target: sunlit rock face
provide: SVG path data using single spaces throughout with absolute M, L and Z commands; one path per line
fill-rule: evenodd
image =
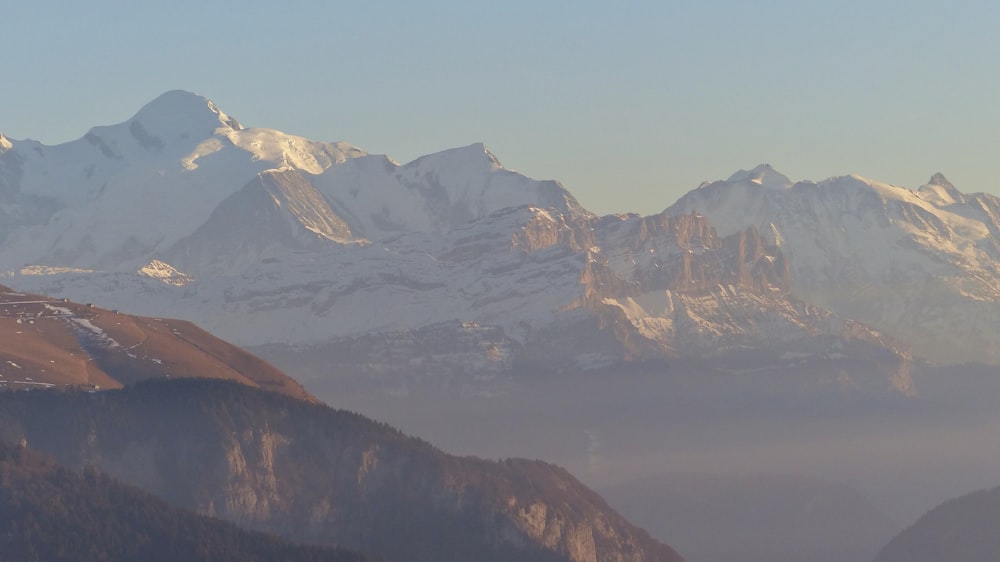
M 776 239 L 788 262 L 790 289 L 797 297 L 869 325 L 913 347 L 924 358 L 940 362 L 971 362 L 1000 363 L 1000 337 L 993 327 L 1000 315 L 1000 198 L 984 193 L 963 194 L 941 174 L 935 174 L 925 186 L 912 190 L 854 176 L 835 177 L 821 182 L 763 182 L 746 173 L 691 191 L 666 211 L 674 217 L 695 211 L 705 214 L 721 234 L 728 235 L 752 226 Z
M 103 393 L 0 393 L 1 436 L 48 453 L 70 467 L 92 466 L 176 504 L 301 542 L 338 545 L 397 561 L 466 560 L 560 562 L 681 562 L 680 555 L 630 524 L 563 469 L 543 462 L 514 459 L 495 461 L 449 455 L 389 427 L 354 414 L 223 381 L 186 380 L 149 382 L 120 391 Z

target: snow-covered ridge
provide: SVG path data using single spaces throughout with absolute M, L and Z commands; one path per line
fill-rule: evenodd
M 13 182 L 7 189 L 23 203 L 11 222 L 19 223 L 0 239 L 0 266 L 11 270 L 25 263 L 67 267 L 133 271 L 156 258 L 179 263 L 197 276 L 202 266 L 211 269 L 228 260 L 206 259 L 199 264 L 178 256 L 206 243 L 218 252 L 234 251 L 240 258 L 228 262 L 246 264 L 282 251 L 313 245 L 301 229 L 334 243 L 382 239 L 410 231 L 443 232 L 507 207 L 528 204 L 587 214 L 557 182 L 539 182 L 505 169 L 482 143 L 432 154 L 401 166 L 385 156 L 373 156 L 344 142 L 317 142 L 267 128 L 246 129 L 202 95 L 172 90 L 146 105 L 133 118 L 116 125 L 94 127 L 81 140 L 50 147 L 31 141 L 13 141 L 17 167 L 7 166 Z M 271 215 L 283 241 L 255 242 L 251 252 L 234 241 L 227 249 L 200 238 L 198 233 L 224 231 L 230 226 L 217 224 L 222 205 L 237 206 L 244 217 Z M 277 185 L 265 176 L 274 172 L 299 176 L 281 185 L 298 185 L 293 191 L 279 189 L 263 200 L 251 194 L 233 200 L 250 185 Z M 245 220 L 227 213 L 229 220 Z
M 723 236 L 750 226 L 772 230 L 789 259 L 792 290 L 800 297 L 879 328 L 923 350 L 931 358 L 944 361 L 977 361 L 1000 362 L 1000 338 L 992 327 L 1000 320 L 1000 203 L 997 197 L 984 193 L 963 194 L 941 174 L 935 174 L 928 183 L 915 191 L 853 175 L 816 182 L 799 182 L 785 189 L 760 189 L 755 174 L 738 173 L 728 180 L 705 185 L 683 197 L 666 211 L 672 216 L 697 211 L 706 214 Z
M 543 208 L 552 207 L 569 214 L 584 216 L 589 215 L 561 185 L 553 181 L 537 181 L 505 169 L 494 155 L 480 142 L 466 147 L 448 150 L 422 157 L 402 166 L 383 156 L 358 158 L 339 166 L 331 168 L 312 180 L 319 190 L 331 201 L 358 235 L 373 241 L 408 232 L 445 232 L 505 208 L 529 204 Z
M 847 322 L 821 310 L 787 300 L 783 258 L 753 230 L 720 240 L 703 216 L 572 218 L 552 208 L 524 206 L 504 209 L 446 232 L 414 232 L 375 243 L 288 253 L 244 267 L 240 275 L 208 275 L 185 287 L 152 286 L 153 280 L 112 273 L 76 274 L 14 279 L 12 283 L 40 289 L 57 285 L 63 293 L 101 303 L 118 303 L 149 315 L 182 315 L 222 336 L 278 358 L 290 348 L 317 357 L 325 373 L 336 363 L 380 377 L 390 373 L 441 376 L 458 371 L 487 381 L 514 365 L 553 370 L 603 368 L 625 361 L 712 358 L 758 349 L 757 362 L 785 362 L 782 356 L 792 350 L 804 351 L 811 360 L 836 360 L 846 350 L 857 349 L 859 338 L 846 332 Z M 883 345 L 884 359 L 893 365 L 906 359 L 905 354 Z M 376 379 L 390 387 L 406 387 L 405 381 Z M 484 328 L 470 333 L 470 322 Z
M 206 98 L 186 92 L 169 92 L 143 107 L 135 116 L 120 124 L 92 128 L 82 139 L 51 147 L 32 141 L 12 141 L 12 152 L 16 154 L 16 167 L 8 163 L 7 176 L 13 180 L 7 189 L 22 205 L 11 220 L 19 224 L 0 243 L 0 261 L 8 267 L 25 263 L 132 270 L 161 254 L 207 221 L 215 207 L 262 172 L 277 168 L 295 168 L 312 175 L 351 158 L 365 156 L 365 152 L 348 144 L 316 142 L 268 129 L 245 129 Z
M 848 273 L 876 285 L 924 262 L 941 265 L 919 253 L 893 262 L 882 255 L 930 241 L 966 257 L 966 272 L 988 257 L 974 252 L 994 235 L 976 217 L 1000 214 L 986 199 L 957 197 L 940 182 L 925 195 L 854 177 L 796 184 L 767 164 L 698 189 L 662 215 L 594 217 L 557 181 L 537 181 L 505 168 L 483 143 L 427 155 L 405 164 L 340 143 L 320 143 L 268 129 L 246 129 L 204 97 L 171 91 L 122 124 L 92 129 L 88 138 L 54 147 L 14 141 L 12 158 L 0 159 L 0 178 L 14 178 L 0 233 L 0 271 L 7 270 L 12 285 L 151 316 L 182 316 L 238 344 L 349 353 L 395 363 L 395 373 L 436 366 L 507 368 L 517 364 L 549 369 L 597 368 L 627 361 L 723 356 L 752 350 L 756 361 L 832 360 L 851 353 L 894 364 L 906 360 L 905 347 L 853 329 L 852 312 L 834 314 L 820 306 L 835 299 L 801 290 L 811 278 L 836 285 Z M 403 346 L 426 357 L 398 356 L 389 342 L 434 342 L 435 349 Z M 962 277 L 961 294 L 982 296 L 983 277 Z M 952 201 L 942 212 L 930 198 Z M 41 264 L 29 274 L 17 272 L 27 264 Z

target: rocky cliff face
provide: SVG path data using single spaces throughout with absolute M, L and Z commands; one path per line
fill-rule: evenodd
M 694 214 L 672 217 L 664 214 L 645 217 L 631 216 L 608 218 L 598 222 L 600 238 L 589 263 L 592 270 L 604 265 L 621 281 L 601 290 L 604 279 L 581 278 L 581 283 L 591 286 L 592 293 L 610 297 L 633 297 L 653 291 L 668 290 L 681 294 L 703 294 L 724 287 L 753 292 L 782 294 L 788 291 L 788 266 L 780 248 L 766 242 L 755 227 L 750 227 L 721 239 L 714 228 L 704 216 Z
M 915 191 L 851 175 L 820 181 L 793 183 L 766 165 L 726 180 L 707 184 L 685 195 L 665 212 L 673 216 L 702 212 L 726 237 L 753 226 L 775 241 L 788 261 L 788 285 L 798 298 L 871 326 L 917 349 L 923 358 L 946 363 L 977 362 L 1000 363 L 1000 343 L 993 328 L 1000 312 L 1000 254 L 998 247 L 1000 198 L 986 193 L 964 194 L 939 174 Z
M 25 442 L 71 466 L 92 465 L 178 505 L 304 542 L 336 544 L 396 560 L 525 560 L 586 562 L 621 561 L 681 561 L 680 556 L 631 525 L 564 470 L 538 461 L 508 460 L 498 462 L 450 456 L 390 428 L 355 415 L 227 383 L 191 380 L 141 384 L 134 388 L 97 394 L 53 393 L 0 394 L 0 431 L 5 439 Z
M 788 291 L 788 263 L 780 249 L 753 227 L 720 239 L 705 217 L 694 214 L 680 216 L 572 218 L 550 210 L 524 207 L 502 211 L 445 235 L 412 236 L 326 255 L 331 263 L 342 264 L 335 278 L 278 292 L 260 288 L 244 295 L 227 293 L 231 312 L 247 313 L 255 307 L 262 322 L 265 302 L 302 324 L 309 313 L 338 319 L 345 334 L 322 340 L 320 325 L 308 331 L 316 340 L 296 345 L 270 341 L 250 349 L 307 379 L 336 377 L 344 390 L 364 383 L 398 395 L 433 386 L 474 393 L 496 391 L 510 372 L 569 372 L 638 361 L 723 360 L 730 354 L 756 350 L 758 363 L 783 364 L 782 356 L 827 361 L 865 350 L 857 359 L 872 362 L 887 375 L 903 372 L 909 359 L 905 348 L 877 335 L 873 338 L 823 309 L 797 301 Z M 287 275 L 287 260 L 260 274 L 276 280 Z
M 168 505 L 162 500 L 89 467 L 81 474 L 54 463 L 51 458 L 23 446 L 0 442 L 0 524 L 5 536 L 0 552 L 3 560 L 31 560 L 91 562 L 141 560 L 147 562 L 243 562 L 247 560 L 266 562 L 372 562 L 374 558 L 342 549 L 289 543 L 269 534 L 249 532 L 231 523 Z

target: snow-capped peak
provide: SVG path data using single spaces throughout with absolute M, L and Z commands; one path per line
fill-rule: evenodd
M 12 144 L 3 133 L 0 133 L 0 153 L 6 152 L 6 151 L 11 149 L 13 145 Z
M 771 165 L 764 163 L 750 170 L 740 170 L 733 174 L 727 181 L 731 183 L 744 182 L 754 183 L 772 189 L 785 189 L 792 186 L 792 182 L 788 177 L 774 169 Z
M 954 187 L 941 172 L 933 174 L 928 183 L 934 185 L 938 185 Z
M 421 157 L 405 165 L 410 168 L 428 166 L 437 168 L 445 165 L 460 165 L 464 167 L 486 165 L 488 170 L 499 170 L 504 168 L 497 157 L 481 141 L 464 147 L 449 149 Z
M 733 174 L 727 181 L 731 183 L 742 182 L 748 182 L 757 184 L 772 189 L 785 189 L 792 186 L 791 180 L 786 176 L 775 169 L 769 164 L 764 163 L 750 170 L 740 170 Z
M 218 109 L 212 101 L 200 95 L 181 90 L 172 90 L 161 95 L 141 108 L 135 116 L 129 120 L 129 131 L 136 140 L 146 148 L 170 144 L 179 140 L 200 139 L 210 136 L 218 129 L 231 130 L 242 130 L 242 126 L 235 119 Z
M 930 179 L 927 184 L 919 188 L 918 193 L 923 199 L 935 205 L 941 207 L 965 203 L 966 199 L 965 195 L 952 184 L 947 179 L 942 173 L 935 173 Z

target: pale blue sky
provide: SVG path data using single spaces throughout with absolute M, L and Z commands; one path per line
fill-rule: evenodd
M 381 1 L 355 2 L 152 1 L 0 2 L 0 133 L 54 144 L 81 137 L 90 126 L 122 122 L 163 91 L 180 88 L 204 94 L 247 126 L 270 127 L 320 140 L 343 140 L 403 162 L 427 153 L 483 140 L 507 166 L 539 179 L 558 178 L 594 212 L 658 212 L 702 181 L 724 178 L 737 169 L 768 162 L 794 179 L 818 179 L 850 173 L 915 188 L 939 170 L 964 191 L 1000 192 L 996 162 L 1000 139 L 1000 10 L 992 2 L 810 1 L 569 2 Z

